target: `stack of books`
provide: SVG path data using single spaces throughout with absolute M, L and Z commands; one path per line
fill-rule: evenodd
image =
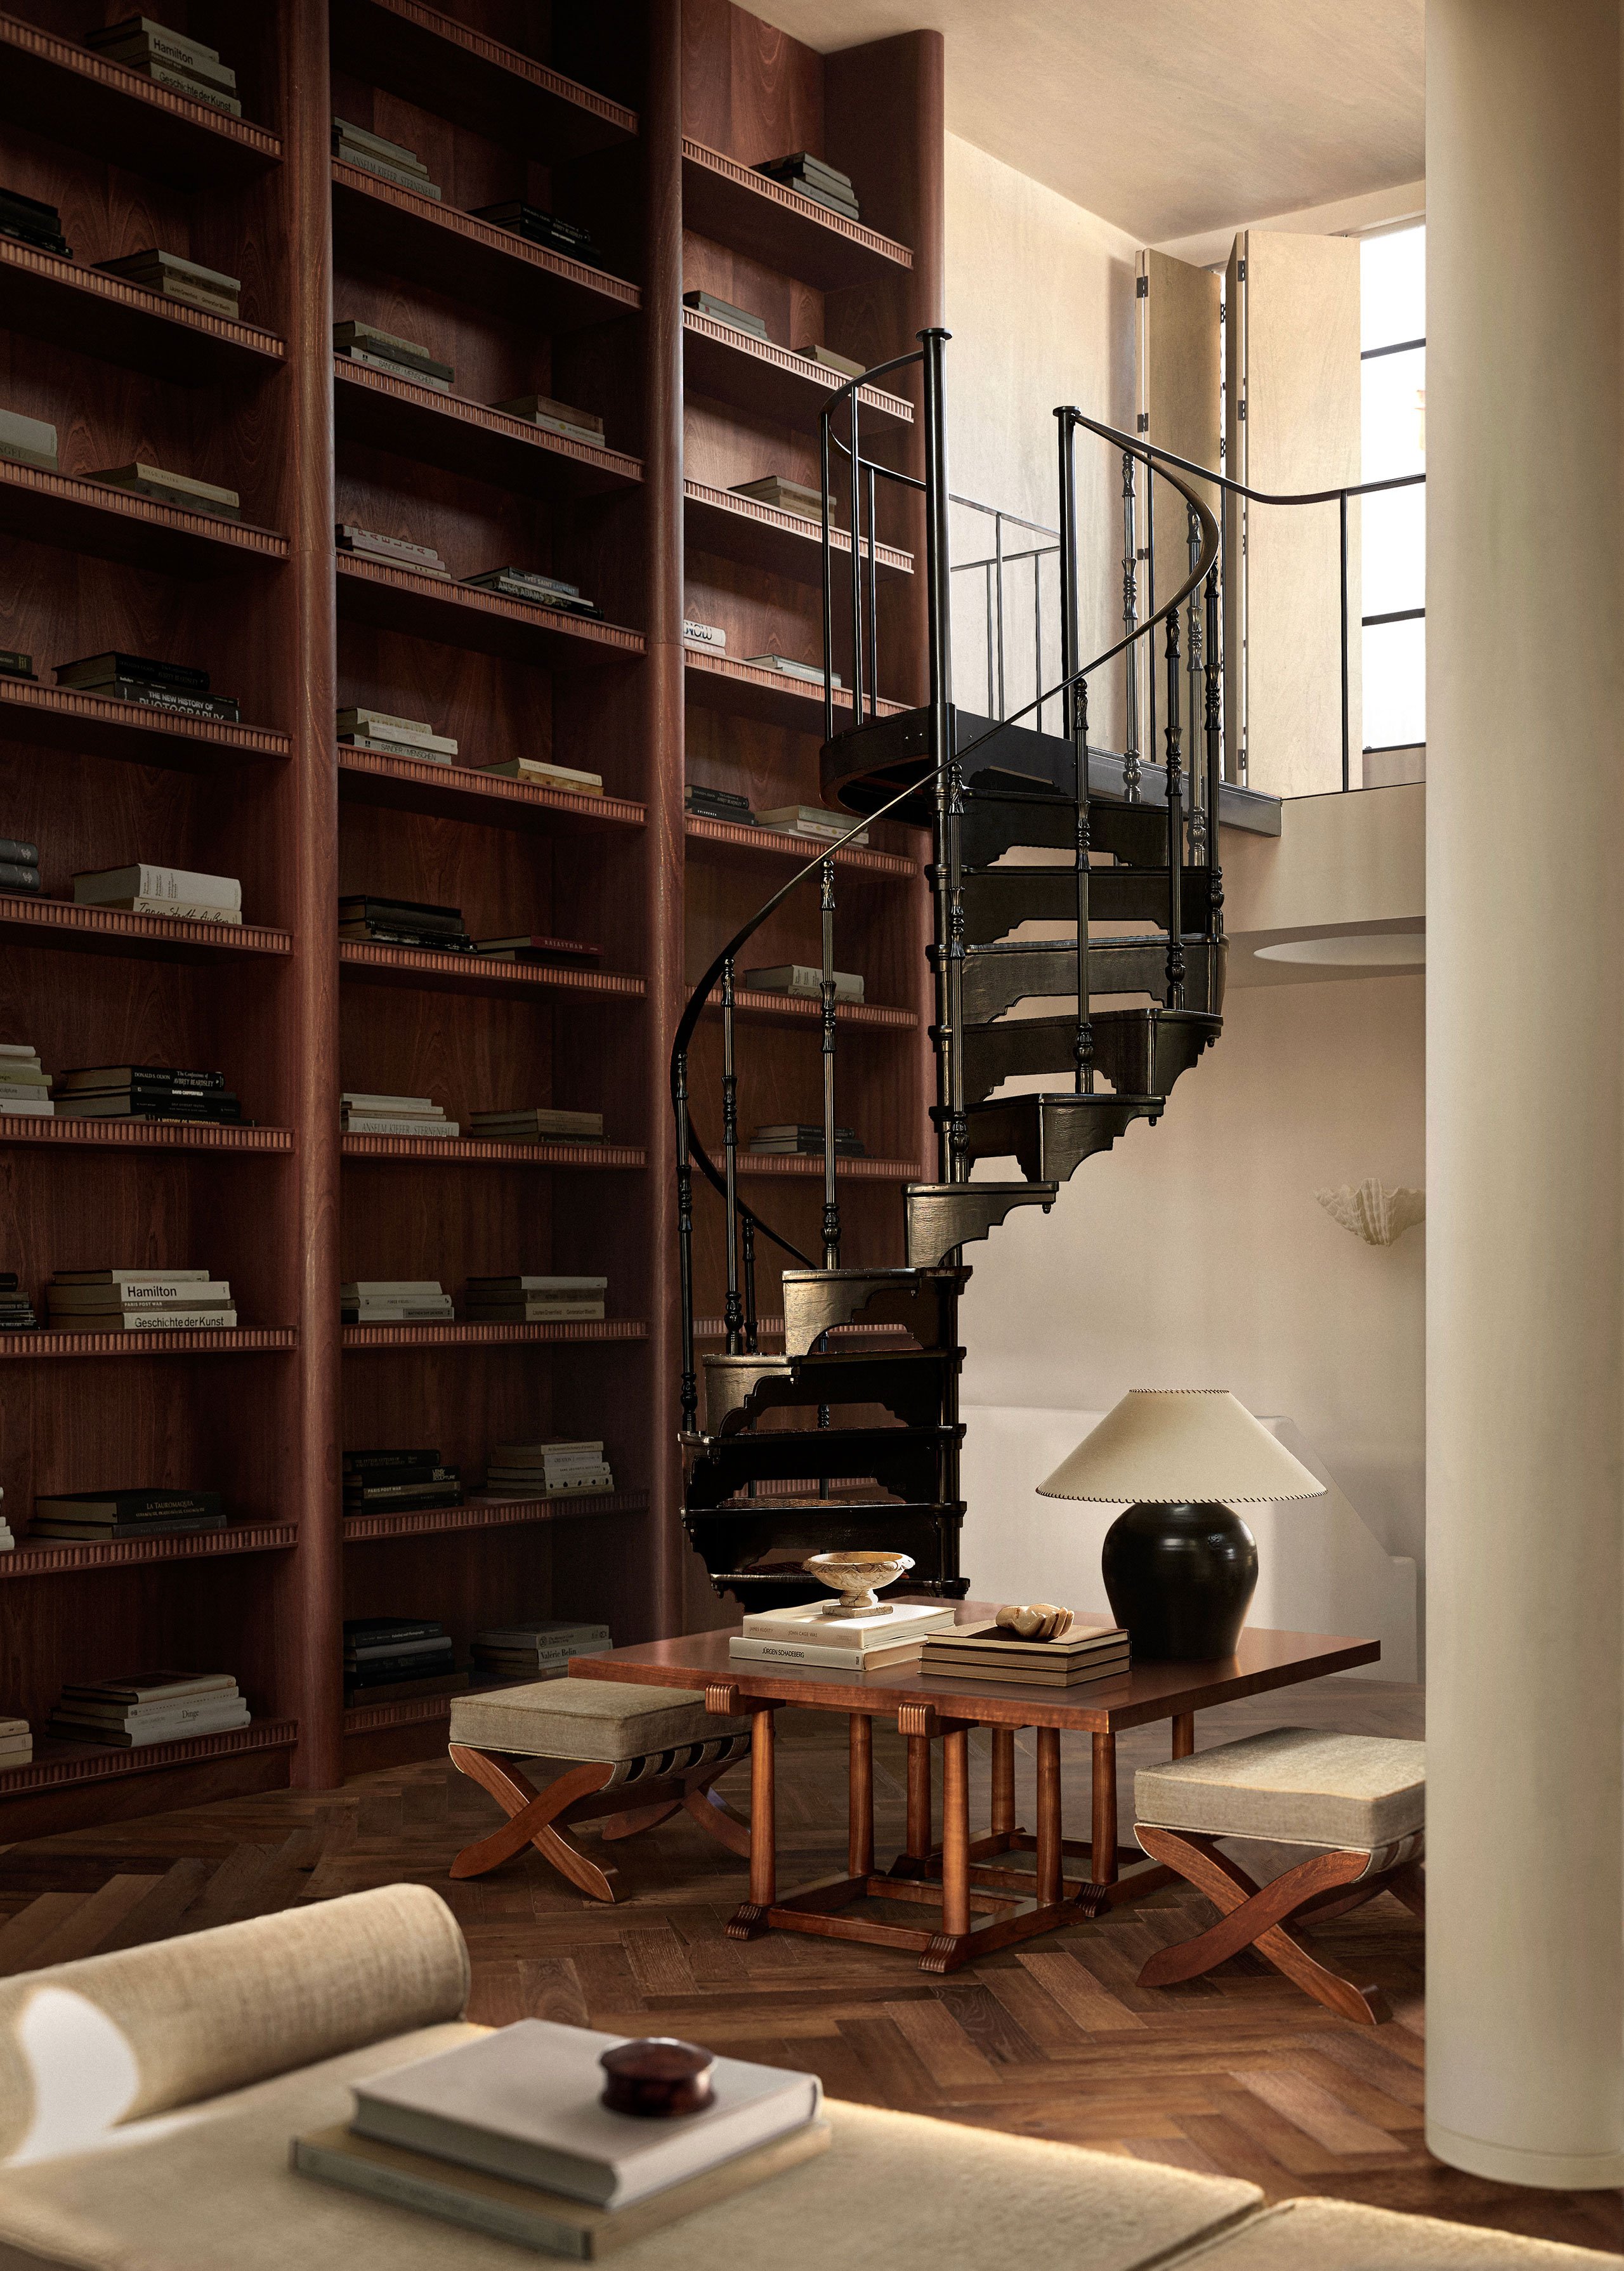
M 39 864 L 39 845 L 32 842 L 17 839 L 0 838 L 0 890 L 9 893 L 39 894 L 41 888 Z
M 731 485 L 729 493 L 797 516 L 821 520 L 823 499 L 821 490 L 774 473 L 746 483 Z
M 454 1305 L 438 1281 L 349 1281 L 341 1285 L 341 1312 L 345 1323 L 405 1322 L 450 1322 L 455 1320 Z
M 452 1507 L 463 1503 L 460 1471 L 443 1463 L 438 1448 L 349 1450 L 343 1456 L 343 1509 L 346 1515 Z
M 855 1616 L 826 1613 L 817 1603 L 747 1614 L 729 1643 L 730 1657 L 745 1661 L 785 1662 L 859 1672 L 916 1666 L 931 1634 L 952 1627 L 957 1613 L 953 1604 L 915 1604 L 904 1601 L 891 1605 L 883 1613 Z
M 183 715 L 237 722 L 242 715 L 237 698 L 211 694 L 209 672 L 196 667 L 168 663 L 145 657 L 112 652 L 54 666 L 56 684 L 81 692 L 168 710 Z
M 685 620 L 683 627 L 683 637 L 687 643 L 717 653 L 726 653 L 727 644 L 726 630 L 719 627 L 707 624 L 693 620 Z
M 601 1277 L 520 1275 L 470 1277 L 467 1283 L 466 1314 L 470 1321 L 518 1323 L 604 1320 L 607 1279 Z
M 495 1628 L 476 1634 L 473 1642 L 473 1666 L 482 1678 L 493 1682 L 534 1681 L 566 1677 L 570 1657 L 608 1653 L 614 1645 L 607 1625 L 544 1621 Z
M 48 1723 L 48 1733 L 69 1739 L 131 1748 L 248 1727 L 251 1718 L 234 1675 L 157 1669 L 93 1682 L 65 1684 Z
M 780 675 L 822 687 L 825 684 L 825 671 L 822 666 L 806 663 L 770 652 L 741 659 L 749 666 L 772 671 Z M 829 683 L 837 689 L 844 685 L 841 674 L 836 672 L 829 674 Z
M 802 805 L 791 805 L 761 812 L 757 816 L 760 825 L 800 837 L 831 841 L 842 838 L 853 824 L 853 816 L 823 808 Z M 853 845 L 860 846 L 868 843 L 868 831 L 865 827 L 851 838 Z
M 798 354 L 826 369 L 849 378 L 863 376 L 868 368 L 865 363 L 854 361 L 820 343 L 810 343 L 795 349 Z
M 61 232 L 59 210 L 54 205 L 0 187 L 0 233 L 37 249 L 71 258 L 72 251 Z
M 758 1127 L 749 1148 L 756 1154 L 816 1155 L 821 1158 L 823 1152 L 823 1129 L 819 1123 L 772 1123 Z M 834 1132 L 834 1148 L 838 1156 L 857 1158 L 867 1157 L 864 1146 L 852 1128 L 838 1126 Z
M 0 1044 L 0 1113 L 35 1116 L 54 1116 L 56 1107 L 49 1095 L 50 1077 L 42 1068 L 37 1050 L 25 1044 Z M 10 891 L 19 887 L 8 883 L 4 887 Z
M 228 1524 L 220 1493 L 215 1492 L 138 1488 L 36 1495 L 31 1537 L 101 1542 L 175 1533 L 222 1530 Z
M 756 170 L 853 220 L 861 219 L 852 178 L 807 152 L 799 152 L 758 164 Z
M 343 897 L 339 902 L 339 939 L 362 940 L 462 953 L 473 953 L 475 943 L 466 930 L 460 908 L 364 895 Z
M 600 958 L 601 949 L 597 945 L 553 937 L 548 934 L 526 934 L 495 937 L 474 942 L 476 953 L 488 960 L 513 963 L 562 964 L 578 966 L 589 965 Z
M 212 516 L 237 519 L 241 518 L 241 498 L 236 491 L 143 462 L 133 462 L 125 465 L 93 471 L 85 478 L 111 485 L 149 499 Z
M 766 323 L 757 316 L 702 290 L 683 293 L 683 304 L 711 319 L 766 340 L 769 337 Z
M 527 781 L 577 795 L 603 795 L 604 790 L 603 778 L 600 773 L 562 766 L 546 760 L 521 757 L 473 768 L 497 778 Z
M 685 787 L 685 810 L 696 815 L 741 825 L 756 825 L 756 815 L 747 798 L 740 793 L 689 782 Z
M 242 104 L 235 93 L 235 71 L 223 63 L 216 48 L 145 17 L 138 16 L 87 34 L 86 44 L 105 58 L 123 63 L 159 85 L 235 116 L 242 115 Z
M 926 1641 L 920 1670 L 927 1675 L 968 1681 L 1069 1687 L 1120 1677 L 1129 1669 L 1129 1633 L 1117 1627 L 1076 1627 L 1059 1638 L 1045 1641 L 1024 1640 L 995 1625 L 963 1626 L 952 1633 L 930 1634 Z
M 238 1095 L 225 1089 L 223 1072 L 196 1069 L 126 1065 L 69 1070 L 56 1076 L 58 1116 L 98 1119 L 130 1118 L 189 1123 L 242 1124 Z
M 9 1522 L 3 1511 L 0 1511 L 0 1552 L 15 1551 L 17 1541 Z M 0 1501 L 4 1500 L 4 1490 L 0 1488 Z M 0 1749 L 4 1749 L 4 1745 L 0 1743 Z
M 822 970 L 811 965 L 785 964 L 745 970 L 739 973 L 739 986 L 759 991 L 782 993 L 804 997 L 821 998 L 823 980 Z M 860 974 L 836 972 L 832 973 L 836 1002 L 860 1003 L 864 997 L 864 979 Z
M 460 1124 L 448 1120 L 443 1107 L 425 1098 L 346 1091 L 341 1094 L 341 1128 L 344 1133 L 421 1136 L 450 1140 L 460 1136 Z
M 436 733 L 429 723 L 366 708 L 351 707 L 337 711 L 338 735 L 341 744 L 448 765 L 458 760 L 460 745 L 456 739 Z
M 594 602 L 583 597 L 579 585 L 530 570 L 504 565 L 462 579 L 467 585 L 527 601 L 533 605 L 601 620 L 601 611 Z
M 73 878 L 75 905 L 102 906 L 125 912 L 240 926 L 242 922 L 241 880 L 144 862 L 113 869 L 77 873 Z
M 455 367 L 435 357 L 427 347 L 353 317 L 340 321 L 333 326 L 334 353 L 362 366 L 440 391 L 451 391 L 455 379 Z
M 370 1618 L 346 1620 L 344 1627 L 344 1677 L 346 1704 L 374 1701 L 399 1701 L 458 1692 L 468 1685 L 468 1673 L 456 1668 L 452 1640 L 437 1619 Z
M 600 448 L 605 445 L 604 422 L 601 416 L 541 394 L 533 393 L 493 404 L 495 409 L 555 434 Z
M 143 1268 L 56 1271 L 47 1289 L 48 1316 L 51 1329 L 83 1331 L 146 1331 L 235 1328 L 238 1320 L 228 1280 L 215 1280 L 205 1269 L 162 1270 Z
M 54 473 L 58 469 L 57 428 L 52 424 L 11 410 L 0 409 L 0 458 Z
M 94 264 L 99 270 L 135 284 L 157 295 L 202 311 L 235 319 L 240 316 L 241 279 L 160 249 L 152 248 L 115 259 Z
M 441 197 L 441 187 L 430 181 L 425 163 L 410 149 L 334 115 L 332 123 L 332 153 L 343 162 L 437 201 Z
M 33 1739 L 28 1722 L 21 1717 L 0 1717 L 0 1772 L 27 1765 L 33 1761 Z
M 336 525 L 336 544 L 339 553 L 450 581 L 451 571 L 435 548 L 341 522 Z
M 22 651 L 0 649 L 0 676 L 7 676 L 34 681 L 35 678 L 33 656 Z
M 2 1271 L 0 1275 L 0 1333 L 38 1329 L 38 1321 L 31 1302 L 21 1292 L 19 1274 L 12 1271 Z
M 603 1117 L 600 1113 L 568 1111 L 540 1106 L 473 1113 L 470 1116 L 471 1134 L 509 1140 L 554 1140 L 588 1143 L 603 1142 Z
M 574 1441 L 555 1440 L 530 1444 L 496 1444 L 491 1448 L 487 1486 L 493 1493 L 530 1498 L 584 1493 L 612 1493 L 615 1480 L 600 1440 Z
M 604 263 L 592 244 L 591 231 L 584 226 L 565 220 L 521 199 L 506 199 L 473 211 L 473 217 L 519 235 L 525 239 L 582 263 L 601 268 Z

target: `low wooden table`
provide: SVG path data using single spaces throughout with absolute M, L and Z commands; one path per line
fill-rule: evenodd
M 942 1974 L 1001 1947 L 1114 1907 L 1172 1880 L 1172 1873 L 1118 1843 L 1115 1743 L 1119 1731 L 1168 1718 L 1173 1758 L 1192 1753 L 1196 1710 L 1378 1661 L 1379 1642 L 1247 1628 L 1234 1657 L 1206 1664 L 1146 1663 L 1116 1679 L 1066 1689 L 953 1680 L 899 1668 L 868 1673 L 731 1659 L 726 1630 L 630 1647 L 570 1661 L 570 1675 L 704 1691 L 711 1712 L 752 1717 L 750 1895 L 727 1926 L 728 1936 L 749 1940 L 774 1928 L 918 1951 L 922 1971 Z M 786 1705 L 846 1713 L 850 1731 L 847 1873 L 779 1897 L 776 1882 L 774 1712 Z M 885 1873 L 875 1873 L 873 1821 L 872 1729 L 879 1716 L 895 1719 L 907 1743 L 907 1847 Z M 1092 1736 L 1092 1825 L 1087 1842 L 1062 1836 L 1059 1738 L 1071 1730 Z M 993 1746 L 991 1822 L 982 1835 L 970 1833 L 967 1735 L 973 1725 L 990 1728 Z M 1014 1733 L 1026 1727 L 1037 1731 L 1036 1833 L 1015 1824 Z M 940 1928 L 888 1924 L 841 1913 L 858 1902 L 876 1899 L 941 1903 Z M 930 1743 L 942 1742 L 942 1823 L 940 1846 L 933 1843 Z M 959 1624 L 990 1619 L 993 1606 L 965 1601 L 957 1607 Z M 1019 1850 L 1036 1853 L 1032 1872 L 1000 1865 L 997 1857 Z M 1088 1874 L 1068 1880 L 1066 1858 L 1087 1856 Z

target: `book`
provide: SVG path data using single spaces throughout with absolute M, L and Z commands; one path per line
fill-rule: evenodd
M 410 922 L 411 927 L 456 936 L 466 935 L 461 909 L 433 903 L 416 903 L 359 895 L 341 897 L 338 904 L 341 919 L 352 920 L 368 919 L 389 920 L 399 927 Z
M 172 1289 L 178 1287 L 183 1293 L 210 1282 L 210 1272 L 204 1269 L 161 1269 L 150 1266 L 123 1269 L 102 1269 L 86 1270 L 56 1270 L 53 1280 L 56 1285 L 111 1285 L 124 1289 L 160 1289 L 166 1298 L 175 1298 Z
M 130 64 L 158 85 L 235 116 L 242 115 L 242 104 L 235 95 L 197 76 L 190 67 L 149 58 L 144 62 Z
M 903 1602 L 890 1605 L 886 1612 L 855 1616 L 827 1614 L 816 1603 L 753 1612 L 741 1619 L 741 1634 L 750 1639 L 805 1642 L 841 1649 L 853 1656 L 861 1656 L 872 1648 L 895 1645 L 899 1635 L 918 1636 L 935 1630 L 953 1628 L 957 1612 L 955 1605 Z
M 854 196 L 852 177 L 807 151 L 797 151 L 759 164 L 756 169 L 771 175 L 787 171 L 819 180 L 830 187 Z
M 472 210 L 474 217 L 506 229 L 572 259 L 597 267 L 604 265 L 593 245 L 590 230 L 517 198 Z
M 222 1307 L 231 1304 L 229 1282 L 211 1280 L 177 1285 L 160 1282 L 140 1287 L 53 1285 L 48 1289 L 53 1309 L 90 1311 L 98 1307 Z
M 354 1281 L 344 1283 L 340 1288 L 341 1294 L 346 1300 L 353 1298 L 396 1299 L 434 1297 L 443 1298 L 442 1286 L 438 1281 Z
M 447 1675 L 457 1671 L 451 1642 L 448 1639 L 435 1651 L 400 1657 L 369 1659 L 362 1667 L 352 1664 L 347 1659 L 344 1667 L 346 1679 L 362 1678 L 380 1692 L 397 1682 Z
M 865 375 L 868 366 L 840 354 L 821 343 L 810 343 L 796 349 L 797 354 L 846 378 L 860 378 Z
M 920 1659 L 923 1676 L 975 1682 L 1002 1682 L 1009 1685 L 1069 1688 L 1123 1677 L 1130 1668 L 1128 1651 L 1111 1658 L 1086 1659 L 1075 1669 L 1015 1666 L 995 1661 L 970 1661 L 957 1655 L 934 1655 L 927 1642 Z
M 154 249 L 96 264 L 99 269 L 166 298 L 212 313 L 235 319 L 240 314 L 241 280 L 168 252 Z
M 572 794 L 603 795 L 604 786 L 601 775 L 540 760 L 518 758 L 506 762 L 472 768 L 498 778 L 533 781 L 539 785 L 551 786 Z
M 436 734 L 430 723 L 365 708 L 353 707 L 338 710 L 337 724 L 339 733 L 358 737 L 369 733 L 383 733 L 391 740 L 456 751 L 458 742 Z
M 442 1627 L 433 1633 L 402 1640 L 380 1641 L 369 1636 L 352 1640 L 346 1637 L 345 1651 L 346 1660 L 358 1664 L 372 1661 L 404 1659 L 410 1657 L 441 1652 L 451 1648 L 451 1642 Z
M 332 154 L 340 161 L 435 201 L 441 200 L 442 190 L 423 174 L 378 157 L 335 129 L 332 139 Z
M 995 1654 L 1014 1658 L 1069 1659 L 1105 1652 L 1114 1652 L 1129 1645 L 1129 1634 L 1123 1628 L 1108 1626 L 1074 1626 L 1060 1637 L 1041 1641 L 1024 1638 L 995 1624 L 981 1626 L 965 1626 L 941 1637 L 935 1645 L 945 1644 L 980 1654 Z
M 444 1628 L 438 1619 L 382 1617 L 372 1617 L 345 1619 L 342 1629 L 346 1644 L 354 1638 L 369 1642 L 405 1640 L 443 1635 Z M 392 1454 L 355 1454 L 349 1456 L 385 1456 Z
M 764 340 L 769 337 L 767 325 L 759 316 L 706 292 L 697 290 L 682 294 L 683 304 L 702 315 L 728 326 L 744 331 Z
M 574 412 L 566 406 L 540 406 L 547 404 L 548 398 L 529 396 L 492 405 L 493 408 L 544 430 L 593 447 L 606 447 L 602 421 L 592 418 L 590 413 Z
M 121 1308 L 59 1316 L 53 1309 L 52 1324 L 60 1329 L 149 1331 L 221 1329 L 235 1329 L 239 1314 L 234 1306 L 226 1307 L 138 1309 Z
M 32 655 L 21 651 L 0 649 L 0 675 L 31 681 L 35 677 Z
M 449 577 L 450 572 L 435 548 L 348 524 L 339 523 L 334 529 L 337 549 L 361 556 L 374 557 L 421 572 Z
M 604 1293 L 608 1283 L 607 1277 L 512 1275 L 470 1277 L 467 1282 L 470 1292 L 477 1290 L 484 1293 L 547 1293 L 555 1297 L 574 1296 L 585 1298 Z
M 201 1673 L 175 1669 L 158 1669 L 108 1677 L 93 1682 L 65 1682 L 61 1692 L 64 1698 L 108 1699 L 135 1704 L 205 1693 L 236 1694 L 235 1675 L 220 1672 Z
M 449 392 L 452 391 L 452 381 L 407 365 L 379 352 L 353 346 L 335 351 L 349 361 L 368 369 L 375 369 L 397 379 L 408 382 L 433 391 Z
M 800 680 L 822 687 L 826 681 L 823 666 L 804 663 L 772 652 L 742 658 L 748 666 L 774 671 L 778 674 Z M 829 674 L 829 683 L 839 689 L 844 682 L 839 673 L 836 672 Z
M 722 628 L 692 620 L 684 620 L 683 635 L 685 641 L 713 652 L 726 652 L 727 642 L 726 631 Z
M 857 1654 L 848 1650 L 796 1641 L 759 1640 L 735 1634 L 729 1639 L 729 1657 L 738 1661 L 799 1664 L 826 1670 L 841 1670 L 860 1672 L 919 1666 L 925 1642 L 921 1637 L 902 1640 L 891 1645 Z
M 685 784 L 685 798 L 691 801 L 702 800 L 726 811 L 735 812 L 754 817 L 748 798 L 738 793 L 698 783 Z
M 210 674 L 198 668 L 116 652 L 109 652 L 55 666 L 53 674 L 58 684 L 72 687 L 96 685 L 114 680 L 146 683 L 189 694 L 207 694 L 210 685 Z
M 600 1113 L 567 1111 L 539 1106 L 515 1110 L 476 1112 L 469 1115 L 472 1132 L 478 1134 L 525 1135 L 597 1143 L 603 1141 L 603 1117 Z
M 346 1703 L 353 1708 L 369 1701 L 401 1701 L 453 1694 L 466 1690 L 471 1683 L 468 1671 L 453 1669 L 419 1679 L 400 1679 L 387 1680 L 346 1678 L 343 1686 Z
M 502 567 L 461 578 L 465 585 L 540 607 L 601 620 L 601 612 L 595 602 L 579 596 L 575 587 L 559 585 L 549 579 L 540 578 L 527 571 Z
M 344 119 L 334 114 L 332 119 L 332 129 L 346 139 L 390 162 L 426 175 L 428 168 L 413 150 Z
M 357 319 L 346 318 L 333 324 L 334 347 L 346 352 L 359 348 L 373 357 L 409 367 L 416 373 L 450 382 L 455 378 L 454 366 L 436 357 L 427 346 Z
M 439 1113 L 441 1109 L 426 1098 L 345 1091 L 340 1094 L 340 1106 L 403 1113 L 428 1114 Z
M 190 694 L 145 681 L 114 680 L 75 689 L 114 700 L 125 701 L 180 715 L 235 723 L 240 721 L 241 709 L 235 697 Z
M 129 899 L 181 904 L 199 904 L 213 909 L 241 909 L 242 890 L 239 879 L 141 862 L 126 867 L 74 874 L 74 903 L 81 905 L 108 905 Z
M 346 1113 L 342 1117 L 343 1132 L 386 1136 L 415 1136 L 448 1141 L 461 1138 L 460 1122 L 407 1115 Z
M 0 407 L 0 457 L 54 473 L 58 467 L 58 431 L 53 424 Z
M 626 2038 L 532 2018 L 387 2074 L 363 2076 L 354 2082 L 354 2132 L 524 2182 L 548 2185 L 600 2206 L 626 2207 L 809 2122 L 819 2111 L 823 2092 L 817 2078 L 719 2056 L 714 2066 L 712 2103 L 678 2124 L 635 2121 L 601 2106 L 600 2058 Z
M 241 1124 L 242 1117 L 238 1098 L 226 1091 L 204 1095 L 180 1091 L 168 1096 L 138 1090 L 107 1095 L 83 1095 L 60 1100 L 56 1107 L 59 1116 L 94 1118 L 142 1117 L 190 1123 Z
M 108 1525 L 77 1523 L 56 1517 L 36 1518 L 31 1528 L 29 1536 L 90 1543 L 105 1543 L 167 1535 L 186 1534 L 224 1530 L 229 1526 L 227 1515 L 206 1518 L 173 1518 L 144 1523 L 123 1523 Z
M 130 1703 L 112 1699 L 97 1700 L 80 1697 L 59 1701 L 57 1709 L 76 1720 L 122 1725 L 133 1728 L 172 1725 L 196 1718 L 200 1712 L 224 1709 L 242 1701 L 234 1685 L 230 1691 L 213 1691 L 195 1696 L 161 1699 L 145 1703 Z
M 573 964 L 589 964 L 600 959 L 601 950 L 598 945 L 555 938 L 542 934 L 523 934 L 474 941 L 476 953 L 486 958 L 503 961 L 560 963 Z
M 215 1518 L 221 1514 L 223 1502 L 220 1493 L 138 1488 L 84 1493 L 37 1494 L 34 1502 L 36 1516 L 43 1513 L 54 1518 L 102 1524 L 139 1523 L 173 1518 Z
M 213 1711 L 199 1712 L 196 1717 L 181 1722 L 123 1728 L 68 1716 L 59 1705 L 48 1721 L 48 1731 L 57 1738 L 130 1748 L 245 1728 L 253 1723 L 246 1702 L 239 1699 Z
M 224 1091 L 224 1076 L 222 1072 L 165 1067 L 128 1066 L 70 1068 L 53 1076 L 57 1091 L 99 1093 L 124 1089 L 144 1089 L 168 1093 L 194 1092 L 200 1097 Z
M 230 93 L 237 85 L 235 71 L 219 61 L 217 52 L 158 26 L 147 30 L 117 26 L 88 34 L 86 42 L 106 57 L 132 64 L 157 63 L 178 69 L 195 80 Z
M 857 829 L 849 840 L 853 845 L 861 847 L 869 841 L 867 826 L 857 827 L 854 816 L 819 808 L 797 805 L 774 808 L 756 815 L 758 824 L 794 835 L 832 841 L 846 836 L 849 830 Z
M 821 997 L 823 972 L 810 965 L 786 964 L 741 971 L 738 983 L 742 988 Z M 861 974 L 835 972 L 833 977 L 835 1001 L 859 1003 L 864 999 L 864 979 Z
M 139 461 L 124 465 L 93 471 L 85 477 L 150 498 L 219 517 L 241 518 L 241 499 L 238 492 Z
M 823 510 L 823 491 L 776 474 L 731 486 L 728 493 L 805 517 L 821 519 Z

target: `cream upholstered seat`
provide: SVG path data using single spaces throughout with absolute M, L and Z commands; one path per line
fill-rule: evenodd
M 1621 2259 L 1583 2247 L 1527 2237 L 1472 2223 L 1456 2223 L 1330 2198 L 1304 2198 L 1277 2204 L 1178 2260 L 1181 2271 L 1606 2271 Z
M 1136 1774 L 1136 1813 L 1142 1824 L 1225 1838 L 1248 1839 L 1373 1851 L 1420 1832 L 1425 1813 L 1425 1746 L 1421 1742 L 1285 1728 L 1231 1742 Z
M 702 1694 L 612 1681 L 568 1679 L 535 1682 L 453 1699 L 451 1712 L 451 1743 L 526 1758 L 622 1764 L 749 1732 L 749 1720 L 721 1718 L 706 1712 Z

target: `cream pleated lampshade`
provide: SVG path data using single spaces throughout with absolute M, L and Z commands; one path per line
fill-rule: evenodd
M 1322 1495 L 1326 1487 L 1225 1389 L 1141 1389 L 1129 1392 L 1039 1487 L 1039 1495 L 1083 1500 L 1157 1504 L 1263 1502 Z

